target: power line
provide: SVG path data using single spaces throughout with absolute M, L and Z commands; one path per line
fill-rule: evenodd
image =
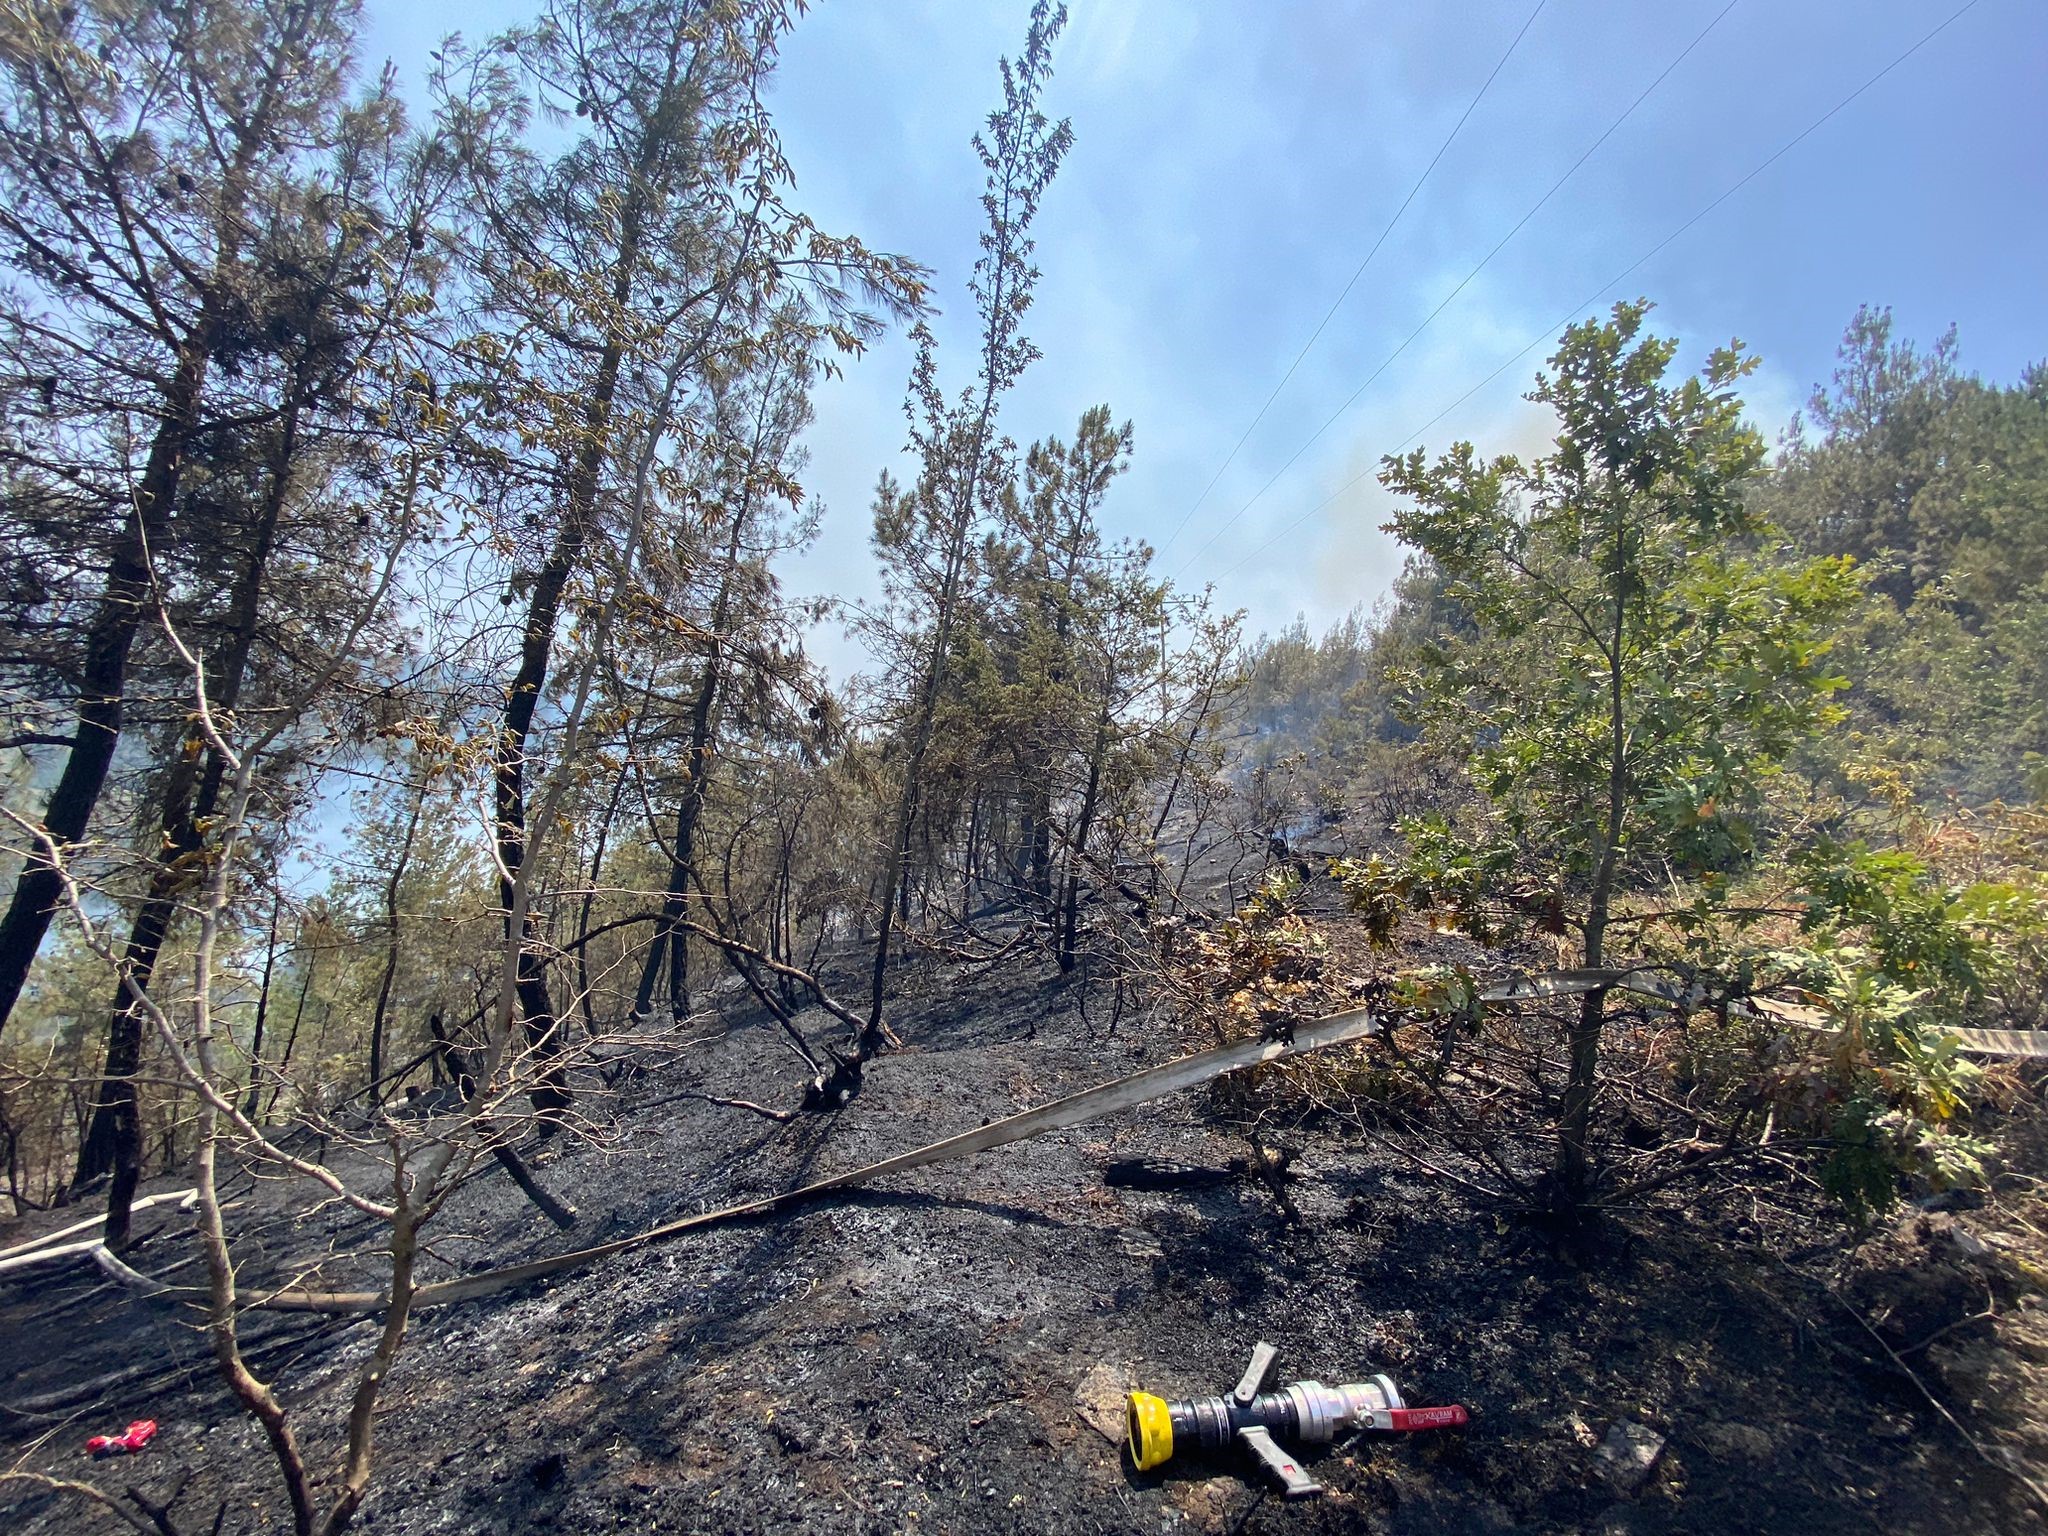
M 1539 0 L 1408 193 L 1257 412 L 1204 489 L 1160 547 L 1161 553 L 1175 542 L 1241 450 L 1407 210 L 1548 2 Z
M 1395 451 L 1403 450 L 1540 346 L 1550 340 L 1609 291 L 1673 243 L 1973 9 L 1980 0 L 1966 2 L 1710 202 L 1546 328 L 1537 332 L 1523 347 L 1400 442 Z M 1377 474 L 1370 468 L 1353 477 L 1324 500 L 1284 526 L 1227 570 L 1219 580 L 1228 579 L 1361 483 Z
M 1213 531 L 1208 539 L 1175 573 L 1176 578 L 1190 568 L 1232 525 L 1262 499 L 1317 441 L 1333 426 L 1491 262 L 1578 171 L 1692 53 L 1741 0 L 1731 0 L 1719 11 L 1524 213 L 1463 278 L 1354 391 L 1279 468 L 1256 493 Z

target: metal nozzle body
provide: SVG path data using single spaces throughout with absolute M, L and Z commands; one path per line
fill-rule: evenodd
M 1389 1377 L 1380 1375 L 1365 1383 L 1330 1386 L 1314 1381 L 1302 1381 L 1243 1400 L 1236 1396 L 1213 1395 L 1168 1401 L 1174 1443 L 1214 1451 L 1232 1445 L 1243 1428 L 1264 1428 L 1277 1437 L 1311 1445 L 1326 1444 L 1354 1427 L 1392 1428 L 1392 1412 L 1405 1406 L 1396 1387 Z

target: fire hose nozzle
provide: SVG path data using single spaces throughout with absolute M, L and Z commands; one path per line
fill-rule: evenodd
M 1216 1451 L 1232 1444 L 1242 1446 L 1278 1482 L 1287 1497 L 1311 1496 L 1323 1490 L 1280 1445 L 1277 1437 L 1310 1445 L 1327 1444 L 1351 1429 L 1408 1432 L 1464 1426 L 1470 1418 L 1463 1406 L 1407 1407 L 1393 1381 L 1383 1373 L 1364 1383 L 1331 1386 L 1305 1380 L 1267 1391 L 1277 1364 L 1277 1350 L 1261 1341 L 1241 1381 L 1230 1394 L 1170 1400 L 1137 1390 L 1127 1396 L 1127 1429 L 1131 1457 L 1139 1471 L 1161 1467 L 1180 1450 Z

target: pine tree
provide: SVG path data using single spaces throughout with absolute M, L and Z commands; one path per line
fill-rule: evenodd
M 86 839 L 125 726 L 131 653 L 157 599 L 160 573 L 188 535 L 173 519 L 182 482 L 207 433 L 226 420 L 276 421 L 278 396 L 245 388 L 242 366 L 292 327 L 289 298 L 279 303 L 278 252 L 265 238 L 273 213 L 304 205 L 309 175 L 346 129 L 341 105 L 356 11 L 347 0 L 202 1 L 171 7 L 88 3 L 18 6 L 0 66 L 0 240 L 25 281 L 0 295 L 0 365 L 11 393 L 35 402 L 17 421 L 8 453 L 15 474 L 71 511 L 73 546 L 83 532 L 97 570 L 97 593 L 84 601 L 64 667 L 75 722 L 37 834 L 0 925 L 0 1028 L 13 1010 L 61 893 L 52 858 Z
M 855 351 L 879 328 L 860 301 L 898 310 L 918 301 L 915 269 L 820 231 L 781 197 L 791 177 L 759 96 L 787 16 L 776 3 L 676 9 L 612 0 L 561 0 L 535 24 L 445 64 L 438 80 L 444 115 L 467 171 L 474 282 L 490 323 L 469 348 L 476 371 L 464 390 L 478 412 L 474 454 L 480 497 L 514 563 L 506 605 L 525 599 L 517 659 L 508 682 L 493 755 L 495 833 L 508 952 L 515 958 L 502 1007 L 522 1019 L 528 1047 L 544 1065 L 534 1098 L 554 1126 L 569 1103 L 566 1081 L 545 1063 L 560 1049 L 559 1024 L 534 884 L 543 829 L 528 824 L 536 717 L 549 685 L 561 619 L 579 604 L 575 584 L 609 562 L 611 583 L 633 579 L 623 524 L 648 512 L 676 439 L 700 430 L 692 415 L 706 381 L 747 365 L 768 315 L 797 304 L 811 345 Z M 529 91 L 557 121 L 587 124 L 560 156 L 546 157 L 520 140 L 530 118 Z M 532 473 L 536 449 L 552 468 Z
M 879 1043 L 891 940 L 908 907 L 907 871 L 928 791 L 926 770 L 941 702 L 949 685 L 978 535 L 994 515 L 1013 475 L 1014 445 L 999 430 L 1000 401 L 1039 353 L 1021 331 L 1037 277 L 1029 226 L 1073 139 L 1070 123 L 1049 123 L 1037 106 L 1051 72 L 1051 48 L 1065 24 L 1065 7 L 1036 0 L 1020 60 L 1001 63 L 1004 103 L 973 142 L 987 176 L 982 203 L 988 220 L 971 286 L 981 329 L 977 379 L 950 402 L 938 383 L 935 337 L 920 323 L 909 399 L 910 447 L 920 463 L 917 482 L 905 489 L 884 475 L 875 506 L 875 545 L 899 613 L 906 671 L 912 680 L 900 723 L 901 766 L 878 889 L 876 938 L 867 1023 L 854 1045 L 857 1058 L 870 1055 Z

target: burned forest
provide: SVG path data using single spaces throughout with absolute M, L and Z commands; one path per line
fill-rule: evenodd
M 1793 20 L 1779 60 L 1743 0 L 1622 22 L 1577 0 L 1441 9 L 883 5 L 871 0 L 491 0 L 422 19 L 385 0 L 0 0 L 0 1531 L 31 1533 L 654 1532 L 2025 1532 L 2048 1518 L 2048 404 L 2038 274 L 1845 254 L 1837 270 L 1686 252 L 1741 215 L 1747 239 L 1848 183 L 1907 99 L 2042 49 L 2040 20 L 2011 6 Z M 1971 214 L 1978 184 L 1930 149 L 1896 161 L 1885 240 L 1928 241 L 1915 176 Z M 1641 170 L 1675 113 L 1720 116 L 1743 47 L 1760 127 Z M 1826 81 L 1778 90 L 1813 27 L 1841 47 Z M 1998 195 L 2003 244 L 2039 253 L 2038 199 Z M 1577 33 L 1617 77 L 1567 104 Z M 1920 271 L 1894 308 L 1855 285 Z M 1638 259 L 1561 318 L 1558 294 Z M 1299 507 L 1264 500 L 1306 454 Z

